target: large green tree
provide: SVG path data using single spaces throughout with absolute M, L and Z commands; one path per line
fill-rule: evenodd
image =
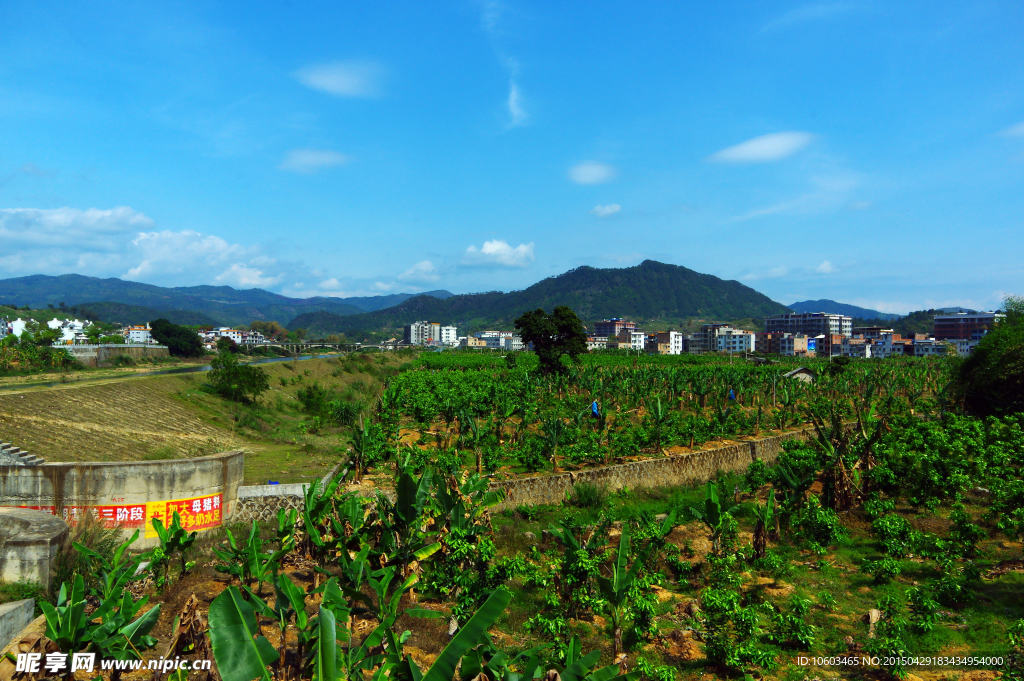
M 546 374 L 563 372 L 566 367 L 561 361 L 563 354 L 574 360 L 580 355 L 587 352 L 586 337 L 582 323 L 574 311 L 566 306 L 557 306 L 550 315 L 541 309 L 525 313 L 515 320 L 515 327 L 519 329 L 524 343 L 532 343 L 534 350 L 538 356 L 542 373 Z
M 978 344 L 969 358 L 960 366 L 960 382 L 965 406 L 970 412 L 980 415 L 1003 415 L 1024 412 L 1024 297 L 1012 296 L 1005 299 L 1004 308 L 1007 318 L 986 334 Z
M 237 355 L 228 350 L 222 350 L 211 363 L 212 368 L 209 374 L 209 382 L 214 391 L 228 399 L 239 402 L 254 402 L 265 392 L 269 389 L 269 374 L 262 367 L 240 364 Z
M 166 319 L 161 318 L 150 322 L 151 334 L 157 342 L 167 346 L 170 354 L 174 356 L 192 357 L 201 356 L 205 353 L 202 342 L 197 333 L 185 327 L 172 323 Z

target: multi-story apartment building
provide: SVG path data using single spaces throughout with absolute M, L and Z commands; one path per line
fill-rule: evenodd
M 721 352 L 752 352 L 755 347 L 755 341 L 756 337 L 754 333 L 732 329 L 724 330 L 716 336 L 716 351 Z
M 606 349 L 608 346 L 609 338 L 606 336 L 587 336 L 587 350 L 593 350 Z
M 934 339 L 939 340 L 978 340 L 1005 317 L 1005 314 L 992 312 L 978 312 L 970 313 L 960 312 L 955 314 L 939 315 L 934 316 Z
M 637 331 L 637 326 L 635 322 L 627 321 L 620 318 L 613 318 L 599 321 L 594 323 L 594 336 L 618 336 L 620 332 L 624 330 L 631 331 Z
M 884 334 L 890 334 L 894 333 L 894 329 L 888 329 L 881 327 L 853 327 L 851 331 L 852 337 L 857 337 L 874 340 L 882 338 Z
M 459 339 L 459 346 L 462 348 L 469 348 L 480 349 L 487 348 L 487 342 L 476 337 L 471 336 Z
M 949 354 L 951 350 L 955 350 L 955 346 L 951 343 L 946 341 L 935 339 L 929 339 L 922 341 L 915 341 L 913 344 L 913 353 L 915 357 L 940 356 Z
M 776 315 L 765 318 L 765 331 L 796 334 L 801 334 L 811 337 L 822 335 L 837 335 L 849 338 L 852 334 L 852 317 L 841 315 L 818 312 L 816 313 L 795 313 Z
M 146 325 L 138 325 L 126 327 L 123 334 L 127 343 L 134 343 L 149 344 L 155 342 L 151 335 L 150 325 Z
M 779 354 L 786 356 L 808 356 L 810 352 L 809 343 L 809 338 L 803 334 L 785 334 L 779 341 Z
M 646 344 L 646 336 L 643 332 L 632 329 L 623 329 L 616 335 L 616 346 L 620 349 L 627 349 L 639 351 L 644 351 Z
M 690 352 L 697 353 L 716 352 L 718 347 L 717 336 L 740 331 L 724 323 L 713 323 L 711 324 L 703 324 L 698 331 L 691 336 L 690 343 Z
M 413 345 L 436 345 L 455 346 L 460 344 L 456 326 L 443 326 L 438 322 L 418 321 L 404 327 L 403 343 Z
M 681 354 L 685 351 L 686 341 L 684 335 L 680 332 L 671 330 L 664 332 L 658 332 L 648 335 L 645 344 L 645 348 L 652 342 L 665 345 L 667 349 L 666 352 L 658 354 L 669 354 L 676 355 Z

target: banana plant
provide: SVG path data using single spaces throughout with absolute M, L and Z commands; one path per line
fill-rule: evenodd
M 467 410 L 464 409 L 460 412 L 459 419 L 460 423 L 464 428 L 468 428 L 469 432 L 472 436 L 472 440 L 476 459 L 477 474 L 482 476 L 482 458 L 479 444 L 480 440 L 480 427 L 477 419 Z
M 229 586 L 211 602 L 208 616 L 209 634 L 217 667 L 223 681 L 253 681 L 253 679 L 272 680 L 268 667 L 280 659 L 280 654 L 260 632 L 256 615 L 257 604 L 246 600 L 236 586 Z
M 86 573 L 94 575 L 97 581 L 97 588 L 94 594 L 103 601 L 118 592 L 130 581 L 145 578 L 145 572 L 139 572 L 139 566 L 146 557 L 146 553 L 131 558 L 126 555 L 128 547 L 138 539 L 139 533 L 137 529 L 130 538 L 115 549 L 110 560 L 93 550 L 77 542 L 72 543 L 74 547 L 84 559 L 86 564 Z
M 622 648 L 622 622 L 627 601 L 629 590 L 646 560 L 646 552 L 642 552 L 634 561 L 632 566 L 627 567 L 630 545 L 630 534 L 628 525 L 624 524 L 615 560 L 611 568 L 611 577 L 597 576 L 597 583 L 610 608 L 611 622 L 613 630 L 613 659 L 617 658 L 619 652 Z
M 776 518 L 775 495 L 775 491 L 773 487 L 769 492 L 767 500 L 765 504 L 755 506 L 754 510 L 756 521 L 753 543 L 755 554 L 755 558 L 765 558 L 767 545 L 768 529 Z
M 333 507 L 333 495 L 343 479 L 340 474 L 336 474 L 325 485 L 321 480 L 308 487 L 303 486 L 304 498 L 304 505 L 301 513 L 303 525 L 306 533 L 305 539 L 306 549 L 319 563 L 331 547 L 322 532 L 329 514 Z
M 114 589 L 99 605 L 94 612 L 85 615 L 86 591 L 83 577 L 78 574 L 70 586 L 63 582 L 54 605 L 44 601 L 39 602 L 46 621 L 45 636 L 56 643 L 63 653 L 90 651 L 98 653 L 101 658 L 124 660 L 142 659 L 140 651 L 156 646 L 157 640 L 148 635 L 157 622 L 160 612 L 159 604 L 137 618 L 139 612 L 148 602 L 148 596 L 135 602 L 130 593 L 121 588 Z M 114 671 L 119 676 L 120 669 Z
M 695 518 L 704 522 L 711 532 L 712 548 L 714 554 L 718 555 L 721 550 L 721 543 L 722 533 L 725 528 L 726 517 L 733 507 L 724 510 L 720 501 L 715 484 L 709 480 L 706 486 L 703 508 L 690 507 L 690 512 Z
M 400 565 L 403 580 L 409 575 L 409 566 L 412 561 L 421 561 L 432 555 L 442 547 L 439 543 L 429 541 L 429 534 L 421 530 L 423 512 L 429 500 L 433 486 L 433 471 L 426 469 L 418 479 L 411 472 L 411 467 L 403 466 L 395 486 L 395 501 L 391 502 L 385 494 L 379 493 L 377 500 L 378 511 L 382 532 L 376 550 L 386 564 Z
M 179 512 L 173 511 L 171 525 L 165 528 L 161 520 L 155 517 L 151 522 L 160 542 L 159 550 L 155 550 L 150 553 L 151 563 L 150 568 L 155 575 L 162 567 L 163 575 L 157 578 L 158 585 L 162 586 L 166 584 L 168 576 L 169 565 L 172 555 L 177 554 L 179 558 L 181 570 L 179 577 L 184 575 L 187 571 L 186 553 L 190 550 L 196 539 L 197 532 L 188 533 L 181 525 Z
M 560 418 L 556 417 L 552 417 L 544 420 L 543 425 L 543 430 L 544 440 L 552 465 L 552 470 L 557 472 L 558 468 L 557 463 L 557 455 L 558 445 L 562 435 L 564 425 Z
M 669 421 L 671 413 L 668 409 L 664 409 L 659 395 L 653 408 L 649 410 L 649 415 L 655 427 L 655 441 L 658 454 L 663 453 L 662 440 L 663 429 Z

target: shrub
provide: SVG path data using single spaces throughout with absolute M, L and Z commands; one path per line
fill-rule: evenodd
M 609 494 L 606 486 L 584 481 L 581 481 L 573 486 L 571 490 L 567 495 L 567 503 L 573 506 L 595 510 L 603 508 L 607 502 Z

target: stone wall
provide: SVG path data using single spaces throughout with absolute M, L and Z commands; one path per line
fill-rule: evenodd
M 86 366 L 93 367 L 109 366 L 116 356 L 126 356 L 135 360 L 169 356 L 168 346 L 141 344 L 106 344 L 102 345 L 90 344 L 80 344 L 56 347 L 63 347 L 73 354 L 77 360 Z
M 259 485 L 239 487 L 237 504 L 233 518 L 235 522 L 251 523 L 252 519 L 260 523 L 275 520 L 279 509 L 295 509 L 301 511 L 304 507 L 304 496 L 303 487 L 309 487 L 303 484 L 281 484 L 279 485 Z
M 0 467 L 0 507 L 26 507 L 55 514 L 74 524 L 83 513 L 92 513 L 109 525 L 121 524 L 127 536 L 136 529 L 140 530 L 139 548 L 157 543 L 151 520 L 158 518 L 168 525 L 174 512 L 179 512 L 184 526 L 191 530 L 213 529 L 232 519 L 243 474 L 244 457 L 242 451 L 229 451 L 202 457 L 176 460 L 113 462 L 46 463 L 35 466 Z
M 649 488 L 698 484 L 714 478 L 718 472 L 744 472 L 755 458 L 772 464 L 782 450 L 782 442 L 791 439 L 803 439 L 807 437 L 807 429 L 796 432 L 685 454 L 619 464 L 555 475 L 526 478 L 492 483 L 491 489 L 504 488 L 507 498 L 495 510 L 514 508 L 520 505 L 536 505 L 557 503 L 563 500 L 566 494 L 577 483 L 586 482 L 604 486 L 610 491 L 626 488 Z
M 42 511 L 17 508 L 0 508 L 0 580 L 7 582 L 35 582 L 48 588 L 51 565 L 68 532 L 68 526 L 60 519 Z

